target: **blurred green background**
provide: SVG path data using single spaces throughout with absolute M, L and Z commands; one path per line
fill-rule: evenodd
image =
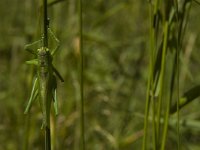
M 148 2 L 145 0 L 83 0 L 83 13 L 84 82 L 86 146 L 88 150 L 137 150 L 141 149 L 143 130 L 144 111 L 149 59 L 149 17 Z M 40 129 L 42 122 L 41 110 L 37 100 L 31 109 L 30 115 L 24 115 L 23 113 L 31 91 L 32 81 L 37 69 L 24 63 L 34 57 L 24 50 L 24 46 L 41 38 L 41 15 L 40 6 L 41 0 L 1 0 L 0 3 L 0 150 L 43 150 L 43 133 Z M 54 59 L 54 63 L 65 79 L 64 83 L 58 82 L 59 117 L 55 118 L 52 116 L 55 122 L 55 135 L 53 135 L 56 150 L 79 150 L 80 135 L 79 116 L 80 99 L 79 70 L 79 61 L 80 55 L 78 29 L 78 0 L 63 0 L 53 5 L 49 5 L 49 10 L 50 24 L 51 28 L 61 42 L 60 48 Z M 199 55 L 200 39 L 199 35 L 200 31 L 200 21 L 199 17 L 200 11 L 200 5 L 192 4 L 185 36 L 182 56 L 181 59 L 181 71 L 180 75 L 181 93 L 190 88 L 200 83 L 200 73 L 199 69 L 200 63 Z M 181 110 L 181 119 L 191 122 L 181 126 L 181 143 L 185 150 L 196 150 L 200 149 L 200 121 L 199 100 L 196 100 Z M 175 130 L 174 124 L 169 128 L 168 145 L 171 150 L 176 145 Z M 53 1 L 49 0 L 49 4 Z

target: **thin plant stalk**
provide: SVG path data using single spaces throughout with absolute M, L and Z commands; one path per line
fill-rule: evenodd
M 176 55 L 177 73 L 177 128 L 176 126 L 177 130 L 177 150 L 180 150 L 180 119 L 179 104 L 179 97 L 180 99 L 179 90 L 179 58 L 180 52 L 179 54 L 180 48 L 180 35 L 181 37 L 180 33 L 182 32 L 178 32 L 177 37 L 176 47 L 176 51 L 177 55 Z M 177 24 L 178 28 L 180 28 L 179 23 L 179 16 L 178 11 L 179 13 L 178 6 L 178 0 L 174 0 L 175 7 L 176 11 L 176 16 Z
M 43 0 L 43 33 L 44 31 L 43 39 L 44 37 L 43 47 L 46 47 L 47 49 L 48 45 L 48 27 L 49 25 L 47 17 L 48 17 L 47 6 L 47 0 Z M 50 127 L 47 127 L 46 125 L 45 130 L 45 150 L 51 150 L 51 136 Z
M 148 119 L 149 115 L 150 101 L 149 92 L 150 94 L 150 87 L 151 77 L 149 77 L 148 80 L 147 91 L 146 98 L 145 111 L 144 126 L 144 135 L 143 139 L 142 150 L 146 150 L 147 142 L 148 133 L 147 135 L 148 132 L 148 125 L 149 121 Z M 151 68 L 151 63 L 149 66 L 149 71 L 150 73 L 152 69 Z
M 164 30 L 164 37 L 163 46 L 162 51 L 163 49 L 162 56 L 161 66 L 160 79 L 160 91 L 158 103 L 158 109 L 157 124 L 157 129 L 158 139 L 161 139 L 159 138 L 160 134 L 160 126 L 161 112 L 163 97 L 163 91 L 164 85 L 163 87 L 164 81 L 165 68 L 166 62 L 166 53 L 167 49 L 168 33 L 168 21 L 165 21 Z
M 154 34 L 153 34 L 154 32 L 152 28 L 153 23 L 152 12 L 152 7 L 150 3 L 150 9 L 149 7 L 150 14 L 149 12 L 150 16 L 150 23 L 151 21 L 150 26 L 150 58 L 149 71 L 150 77 L 149 75 L 147 86 L 146 101 L 145 106 L 145 110 L 144 127 L 144 135 L 143 139 L 142 150 L 146 150 L 147 143 L 148 131 L 148 125 L 149 121 L 148 119 L 149 115 L 150 103 L 150 94 L 151 88 L 153 77 L 153 73 L 154 57 Z M 153 115 L 154 113 L 154 108 L 153 110 Z M 154 102 L 153 105 L 154 107 Z M 153 124 L 154 126 L 154 123 Z M 155 137 L 154 138 L 155 140 Z
M 177 65 L 177 99 L 176 97 L 177 101 L 177 150 L 180 150 L 180 119 L 179 104 L 180 106 L 179 101 L 180 96 L 179 91 L 179 47 L 177 44 L 177 59 L 176 57 Z
M 54 150 L 56 149 L 56 133 L 55 128 L 56 130 L 55 116 L 54 117 L 51 113 L 50 125 L 51 123 L 51 130 L 50 128 L 51 134 L 51 149 Z
M 153 149 L 156 150 L 157 145 L 156 142 L 157 144 L 156 130 L 155 115 L 156 111 L 155 113 L 155 106 L 154 91 L 153 87 L 154 83 L 154 73 L 155 57 L 155 46 L 156 48 L 155 43 L 156 43 L 155 40 L 155 31 L 156 33 L 154 26 L 153 28 L 154 24 L 154 19 L 155 11 L 152 15 L 152 11 L 153 7 L 151 5 L 150 7 L 150 13 L 151 17 L 150 15 L 151 21 L 150 34 L 151 44 L 150 42 L 151 48 L 151 72 L 150 77 L 151 75 L 150 79 L 151 77 L 150 85 L 150 89 L 151 93 L 150 100 L 152 103 L 152 112 L 153 122 L 152 120 L 153 126 Z
M 151 7 L 151 13 L 150 11 L 151 17 L 151 33 L 150 31 L 151 37 L 151 46 L 152 64 L 151 87 L 151 96 L 152 108 L 153 126 L 153 149 L 156 150 L 158 149 L 158 133 L 156 121 L 156 109 L 155 92 L 158 85 L 158 82 L 156 85 L 156 79 L 154 75 L 155 65 L 157 47 L 157 41 L 158 37 L 157 36 L 159 25 L 159 14 L 158 16 L 160 0 L 156 0 L 154 4 L 154 6 L 152 2 L 150 9 Z M 153 15 L 152 13 L 153 11 Z
M 165 148 L 166 141 L 168 129 L 169 116 L 170 112 L 170 99 L 168 99 L 166 111 L 166 114 L 164 122 L 163 134 L 161 146 L 161 150 L 164 150 Z M 163 55 L 165 51 L 166 53 L 167 46 L 168 30 L 168 21 L 166 21 L 164 31 L 165 34 L 164 39 L 164 46 L 163 51 L 164 49 L 163 53 Z M 163 70 L 162 74 L 163 72 L 164 72 L 164 70 L 165 62 L 162 62 L 162 66 L 164 67 Z M 160 102 L 161 104 L 162 102 L 162 94 L 161 92 Z M 164 74 L 163 74 L 162 75 L 162 79 L 164 78 Z M 159 111 L 160 111 L 158 115 L 162 114 L 161 113 L 160 109 Z M 161 87 L 161 90 L 163 90 L 163 86 L 162 88 L 163 84 Z M 164 59 L 165 55 L 164 57 L 161 59 Z M 161 107 L 160 104 L 159 107 Z M 157 119 L 160 120 L 160 118 Z M 160 122 L 159 125 L 160 127 Z
M 84 120 L 84 74 L 83 53 L 83 41 L 82 20 L 82 0 L 79 0 L 79 28 L 80 44 L 80 89 L 81 97 L 80 106 L 81 104 L 80 109 L 81 109 L 80 112 L 80 117 L 81 121 L 80 119 L 81 133 L 81 150 L 85 150 L 85 137 Z
M 153 8 L 153 5 L 149 6 L 151 7 L 151 11 L 150 14 L 153 10 L 153 14 L 151 14 L 151 32 L 150 31 L 151 37 L 151 45 L 152 65 L 152 77 L 151 82 L 152 90 L 151 88 L 152 100 L 152 109 L 153 125 L 153 149 L 156 150 L 157 150 L 158 144 L 158 134 L 156 122 L 156 110 L 155 95 L 155 91 L 156 87 L 154 87 L 155 81 L 154 73 L 155 65 L 155 61 L 157 40 L 157 36 L 156 34 L 158 29 L 159 23 L 159 15 L 158 17 L 159 6 L 160 0 L 156 0 L 155 2 L 155 6 Z
M 47 5 L 47 0 L 43 0 L 43 29 L 44 35 L 43 36 L 44 40 L 43 38 L 44 41 L 43 46 L 47 48 L 48 46 L 48 27 L 49 25 L 48 20 L 47 16 L 48 18 Z

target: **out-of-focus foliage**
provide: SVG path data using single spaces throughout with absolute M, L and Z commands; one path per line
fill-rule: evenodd
M 92 0 L 83 0 L 84 68 L 84 80 L 86 147 L 87 150 L 120 150 L 141 149 L 143 130 L 144 111 L 149 59 L 149 12 L 148 8 L 149 4 L 146 0 Z M 32 108 L 29 117 L 23 114 L 30 93 L 35 72 L 35 68 L 23 63 L 33 57 L 24 50 L 25 45 L 41 38 L 41 17 L 40 0 L 0 0 L 0 65 L 0 150 L 23 150 L 27 149 L 42 150 L 44 145 L 43 136 L 43 132 L 40 130 L 42 119 L 40 107 L 37 100 Z M 56 149 L 61 150 L 67 149 L 72 150 L 79 150 L 80 131 L 79 118 L 80 87 L 79 86 L 79 61 L 80 55 L 79 48 L 78 25 L 78 4 L 77 0 L 64 0 L 49 6 L 50 26 L 61 42 L 60 51 L 56 54 L 54 62 L 63 76 L 65 80 L 64 84 L 60 83 L 58 85 L 59 116 L 55 119 L 55 134 L 53 137 Z M 200 73 L 199 68 L 200 64 L 199 53 L 200 41 L 199 37 L 200 29 L 199 27 L 200 21 L 197 16 L 200 12 L 199 5 L 192 3 L 186 30 L 180 68 L 181 69 L 180 76 L 181 94 L 192 87 L 196 85 L 200 84 Z M 199 106 L 199 99 L 191 103 L 181 110 L 181 144 L 183 144 L 185 150 L 199 150 L 200 124 L 198 120 L 200 117 Z M 171 119 L 168 140 L 168 149 L 175 149 L 176 138 L 175 131 L 176 121 Z

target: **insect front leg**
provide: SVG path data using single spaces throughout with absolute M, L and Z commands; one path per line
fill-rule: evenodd
M 55 51 L 56 53 L 60 45 L 60 42 L 53 32 L 49 27 L 48 30 L 50 34 L 50 35 L 52 38 L 56 43 L 56 46 L 51 52 L 52 57 L 55 53 Z
M 26 64 L 30 65 L 34 65 L 38 66 L 38 59 L 31 59 L 33 60 L 26 61 Z
M 32 107 L 32 101 L 33 103 L 34 99 L 35 101 L 38 96 L 38 79 L 36 78 L 34 82 L 33 87 L 31 93 L 31 95 L 29 99 L 28 103 L 24 112 L 24 114 L 27 114 L 29 112 L 31 105 Z
M 39 40 L 34 42 L 30 44 L 25 45 L 24 49 L 31 53 L 32 54 L 37 55 L 37 48 L 31 48 L 34 46 L 40 44 L 38 43 L 42 43 L 43 39 L 41 39 Z

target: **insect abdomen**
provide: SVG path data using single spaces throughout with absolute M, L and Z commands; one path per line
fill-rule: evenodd
M 42 108 L 43 118 L 43 126 L 48 126 L 50 121 L 49 119 L 50 117 L 50 109 L 49 97 L 50 94 L 48 88 L 49 90 L 50 74 L 50 65 L 51 61 L 50 58 L 50 54 L 47 48 L 42 48 L 38 50 L 38 71 L 40 94 L 40 104 Z

